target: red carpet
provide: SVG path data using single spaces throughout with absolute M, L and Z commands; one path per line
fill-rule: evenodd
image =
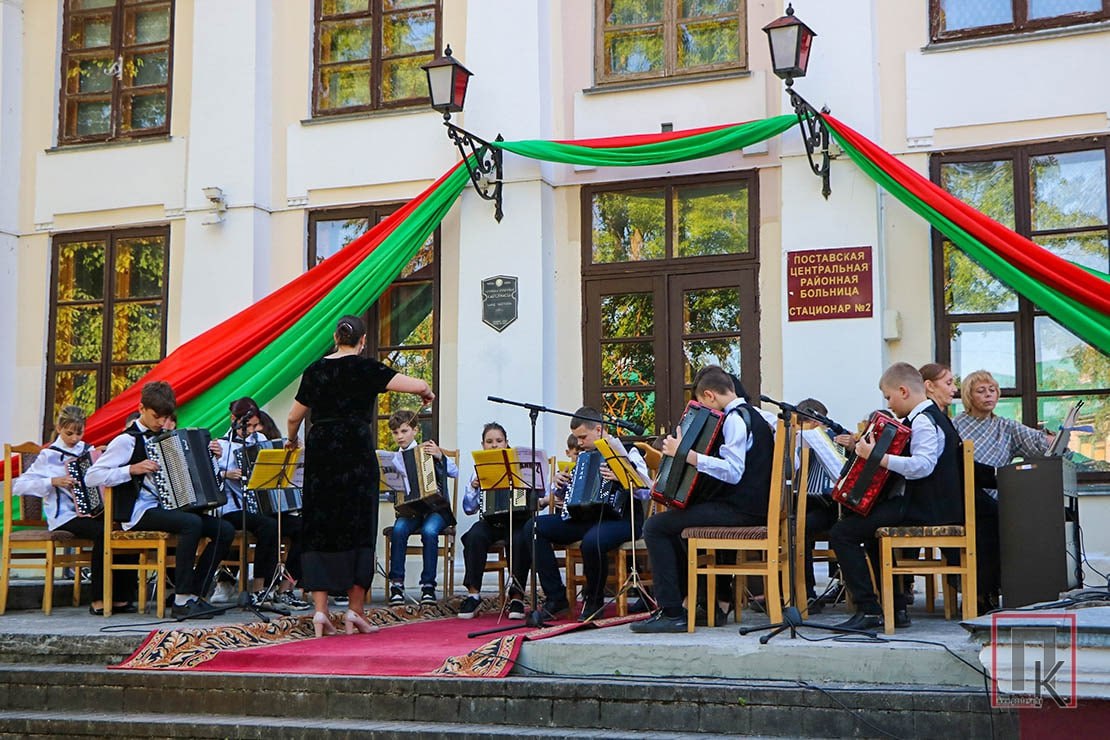
M 498 677 L 508 675 L 525 639 L 542 639 L 578 629 L 598 628 L 627 623 L 647 616 L 611 617 L 584 624 L 566 619 L 541 630 L 524 627 L 470 639 L 468 633 L 494 628 L 515 626 L 521 623 L 502 619 L 499 624 L 496 611 L 468 620 L 458 619 L 450 607 L 429 607 L 381 608 L 370 611 L 370 619 L 383 627 L 376 633 L 314 637 L 310 617 L 280 618 L 270 623 L 154 631 L 133 655 L 115 668 L 297 674 L 393 676 L 447 675 L 451 676 Z

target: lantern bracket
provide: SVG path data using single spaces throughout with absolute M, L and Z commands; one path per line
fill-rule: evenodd
M 831 193 L 830 180 L 830 160 L 829 145 L 830 133 L 820 113 L 828 113 L 829 109 L 825 107 L 819 112 L 792 88 L 792 80 L 788 78 L 786 84 L 792 106 L 797 116 L 803 142 L 812 172 L 822 179 L 822 194 L 826 201 Z M 814 156 L 819 150 L 821 155 L 820 165 L 815 162 Z
M 503 218 L 502 204 L 502 150 L 493 146 L 488 142 L 448 121 L 449 114 L 445 114 L 444 124 L 447 128 L 448 136 L 456 145 L 461 155 L 475 190 L 481 198 L 495 202 L 494 218 L 499 223 Z M 495 141 L 504 141 L 499 133 Z

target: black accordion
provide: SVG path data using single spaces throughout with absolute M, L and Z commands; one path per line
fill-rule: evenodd
M 696 467 L 687 463 L 686 458 L 691 450 L 705 455 L 709 452 L 720 433 L 724 417 L 723 413 L 691 400 L 687 406 L 680 421 L 681 439 L 675 457 L 663 456 L 656 481 L 651 494 L 654 500 L 676 508 L 684 508 L 689 504 L 701 476 Z
M 541 491 L 533 488 L 502 488 L 479 491 L 479 514 L 485 520 L 496 525 L 506 525 L 511 517 L 514 526 L 521 525 L 528 520 L 538 508 L 538 502 L 541 497 Z
M 241 473 L 240 487 L 243 494 L 243 506 L 250 513 L 275 514 L 291 511 L 299 511 L 303 506 L 303 495 L 301 487 L 291 485 L 287 487 L 260 489 L 250 489 L 248 485 L 260 450 L 284 448 L 284 440 L 264 440 L 259 442 L 239 447 L 234 453 L 237 465 Z
M 412 517 L 434 513 L 440 513 L 447 521 L 448 527 L 456 523 L 446 489 L 447 474 L 446 461 L 442 456 L 438 459 L 420 446 L 401 452 L 404 463 L 404 473 L 408 482 L 407 491 L 398 492 L 394 510 L 398 516 Z
M 565 499 L 564 508 L 567 517 L 574 520 L 622 519 L 630 495 L 616 481 L 602 478 L 600 474 L 602 466 L 607 464 L 598 450 L 587 450 L 579 453 L 575 465 L 569 490 Z
M 93 463 L 90 448 L 81 454 L 68 459 L 65 464 L 69 476 L 74 482 L 72 490 L 76 513 L 82 517 L 96 517 L 105 510 L 99 487 L 85 485 L 84 474 Z
M 155 493 L 163 508 L 170 510 L 202 510 L 224 506 L 228 500 L 220 482 L 217 462 L 208 448 L 211 438 L 208 430 L 201 428 L 188 428 L 160 433 L 145 440 L 147 457 L 159 464 L 159 470 L 152 474 L 155 485 Z

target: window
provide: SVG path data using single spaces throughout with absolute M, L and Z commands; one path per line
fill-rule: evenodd
M 931 37 L 933 41 L 945 41 L 953 39 L 1019 33 L 1041 29 L 1077 25 L 1110 18 L 1110 0 L 930 0 Z
M 53 279 L 51 297 L 46 386 L 45 430 L 49 433 L 59 408 L 74 403 L 90 413 L 137 381 L 166 355 L 166 297 L 169 227 L 158 228 L 59 235 L 53 239 Z
M 164 134 L 169 132 L 174 0 L 65 0 L 60 105 L 59 143 L 64 144 Z
M 314 116 L 426 104 L 428 98 L 426 76 L 421 66 L 433 60 L 440 45 L 441 9 L 439 0 L 315 0 L 315 69 L 313 103 Z
M 1080 423 L 1094 425 L 1095 434 L 1073 434 L 1071 446 L 1082 471 L 1110 480 L 1110 459 L 1106 445 L 1110 439 L 1110 359 L 1075 336 L 1027 300 L 1012 292 L 934 231 L 934 287 L 937 322 L 937 350 L 941 361 L 949 361 L 958 377 L 982 368 L 991 372 L 1003 388 L 997 413 L 1054 431 L 1072 405 L 1081 398 L 1084 402 Z M 932 178 L 948 191 L 1061 257 L 1104 272 L 1110 271 L 1107 159 L 1110 154 L 1110 138 L 1101 138 L 935 156 L 932 161 Z
M 676 424 L 691 393 L 693 376 L 703 365 L 718 364 L 742 376 L 750 393 L 759 393 L 757 214 L 756 174 L 731 174 L 717 176 L 634 183 L 583 190 L 583 262 L 585 399 L 606 413 L 643 424 L 648 435 Z
M 746 3 L 742 0 L 596 0 L 595 45 L 595 70 L 598 83 L 662 78 L 724 70 L 745 69 L 747 60 L 746 31 Z
M 439 241 L 437 229 L 421 247 L 415 256 L 365 315 L 368 332 L 366 353 L 402 373 L 423 379 L 436 388 L 438 379 L 439 315 Z M 331 256 L 403 204 L 392 204 L 313 212 L 309 218 L 309 265 L 316 265 Z M 412 395 L 389 393 L 379 395 L 375 426 L 379 445 L 392 440 L 387 425 L 389 414 L 401 408 L 413 408 L 416 402 Z M 421 439 L 438 439 L 438 405 L 432 409 L 422 409 L 420 415 Z

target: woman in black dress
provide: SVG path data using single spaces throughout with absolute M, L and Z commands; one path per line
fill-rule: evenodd
M 373 575 L 379 499 L 379 472 L 370 423 L 378 394 L 387 391 L 417 394 L 426 405 L 436 398 L 426 381 L 399 374 L 376 360 L 360 357 L 365 347 L 365 326 L 359 317 L 348 315 L 339 320 L 334 337 L 337 350 L 309 366 L 302 375 L 301 383 L 287 421 L 287 450 L 299 447 L 298 433 L 306 413 L 312 409 L 312 425 L 305 442 L 303 500 L 303 543 L 302 564 L 304 589 L 312 592 L 316 611 L 313 620 L 317 637 L 335 632 L 327 613 L 328 591 L 347 591 L 350 604 L 345 616 L 347 634 L 376 630 L 365 620 L 362 606 Z

